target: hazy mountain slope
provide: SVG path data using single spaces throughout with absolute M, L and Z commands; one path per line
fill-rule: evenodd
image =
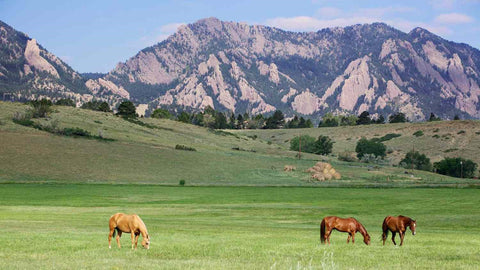
M 86 87 L 85 81 L 80 74 L 75 71 L 60 59 L 46 50 L 33 39 L 22 33 L 17 31 L 8 25 L 0 21 L 0 93 L 2 97 L 8 100 L 27 100 L 48 97 L 53 99 L 62 98 L 71 98 L 79 102 L 83 102 L 92 99 L 93 97 L 106 99 L 113 101 L 119 98 L 115 95 L 108 91 L 92 91 Z
M 478 109 L 480 52 L 470 46 L 447 41 L 418 27 L 407 34 L 381 23 L 358 25 L 342 28 L 331 28 L 309 33 L 297 33 L 264 26 L 220 21 L 212 17 L 179 28 L 177 32 L 166 40 L 156 45 L 145 49 L 124 63 L 120 64 L 101 80 L 89 81 L 90 86 L 98 82 L 105 84 L 110 82 L 127 91 L 132 99 L 138 103 L 149 103 L 152 109 L 159 106 L 181 107 L 192 110 L 200 109 L 208 105 L 220 110 L 237 112 L 263 113 L 278 109 L 290 114 L 319 115 L 328 111 L 358 113 L 364 110 L 386 114 L 396 111 L 403 111 L 412 119 L 423 119 L 433 112 L 444 117 L 451 117 L 455 114 L 478 118 L 480 114 Z

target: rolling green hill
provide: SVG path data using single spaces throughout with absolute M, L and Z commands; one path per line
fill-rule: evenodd
M 114 141 L 108 141 L 60 136 L 16 124 L 12 120 L 14 112 L 24 112 L 29 106 L 17 103 L 0 103 L 0 182 L 49 182 L 130 183 L 169 185 L 178 185 L 180 180 L 186 180 L 186 185 L 323 186 L 408 186 L 476 184 L 478 180 L 461 180 L 425 172 L 415 171 L 413 175 L 405 174 L 405 169 L 388 166 L 372 166 L 367 164 L 339 162 L 334 156 L 327 157 L 305 154 L 301 160 L 295 158 L 296 153 L 287 150 L 288 140 L 299 132 L 312 135 L 327 134 L 336 140 L 334 152 L 354 149 L 355 140 L 363 136 L 371 137 L 393 132 L 403 135 L 387 142 L 388 147 L 394 149 L 391 155 L 394 160 L 411 148 L 412 133 L 420 129 L 424 130 L 424 136 L 416 138 L 419 151 L 425 150 L 430 143 L 432 151 L 440 152 L 455 147 L 459 149 L 448 154 L 463 153 L 465 157 L 475 159 L 474 152 L 467 151 L 478 145 L 476 130 L 480 130 L 480 124 L 474 121 L 444 122 L 421 124 L 405 124 L 294 130 L 216 131 L 169 120 L 140 119 L 142 125 L 129 122 L 110 113 L 104 113 L 69 107 L 54 106 L 54 112 L 46 119 L 34 119 L 39 124 L 61 128 L 80 128 Z M 342 175 L 342 180 L 322 182 L 310 182 L 310 174 L 303 172 L 320 160 L 329 161 Z M 175 150 L 177 144 L 193 147 L 196 151 Z M 298 169 L 293 172 L 283 172 L 284 165 L 294 165 Z M 441 135 L 439 139 L 432 138 L 433 133 Z M 450 137 L 448 141 L 441 136 L 448 133 Z M 466 132 L 457 135 L 459 127 Z

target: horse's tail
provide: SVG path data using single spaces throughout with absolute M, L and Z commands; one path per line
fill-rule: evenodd
M 382 233 L 382 238 L 383 240 L 387 238 L 388 236 L 388 230 L 389 232 L 387 222 L 388 217 L 386 217 L 383 222 L 382 227 L 383 235 Z
M 325 218 L 323 219 L 322 220 L 320 227 L 320 237 L 321 243 L 325 243 Z

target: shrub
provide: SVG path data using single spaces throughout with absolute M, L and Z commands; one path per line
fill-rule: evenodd
M 446 158 L 439 162 L 434 162 L 434 167 L 437 173 L 451 176 L 455 177 L 468 178 L 472 178 L 475 172 L 478 165 L 470 160 L 461 158 L 460 156 L 456 158 Z
M 86 109 L 90 109 L 90 110 L 106 112 L 112 112 L 108 103 L 104 101 L 98 101 L 94 100 L 92 101 L 87 102 L 83 104 L 82 104 L 81 108 Z
M 83 129 L 76 127 L 74 128 L 64 128 L 63 131 L 61 131 L 62 134 L 66 136 L 81 137 L 92 137 L 92 135 L 87 131 Z
M 24 113 L 20 112 L 14 112 L 12 120 L 14 123 L 19 124 L 25 126 L 33 126 L 34 124 L 34 123 L 31 119 L 31 115 L 29 111 L 28 111 Z
M 371 140 L 379 141 L 377 142 L 382 142 L 390 140 L 394 138 L 402 136 L 400 135 L 402 134 L 390 133 L 388 134 L 387 134 L 379 138 L 374 138 Z
M 323 155 L 327 155 L 331 153 L 332 152 L 333 144 L 334 142 L 327 136 L 320 135 L 316 141 L 315 140 L 313 152 L 315 154 Z
M 55 105 L 62 106 L 67 106 L 76 107 L 76 106 L 75 102 L 71 99 L 65 98 L 64 98 L 57 100 L 55 103 Z
M 357 152 L 357 156 L 360 160 L 365 154 L 372 154 L 376 156 L 374 157 L 380 157 L 382 158 L 386 156 L 386 147 L 383 143 L 376 140 L 375 139 L 369 140 L 363 137 L 357 143 L 355 151 Z
M 177 144 L 175 147 L 176 150 L 194 151 L 196 151 L 196 149 L 192 147 L 190 147 L 183 145 Z
M 465 134 L 465 131 L 463 130 L 461 130 L 457 132 L 458 135 L 463 134 Z
M 52 111 L 51 106 L 53 105 L 51 101 L 47 99 L 40 99 L 42 100 L 37 100 L 28 102 L 28 104 L 32 105 L 33 109 L 30 109 L 30 113 L 33 118 L 43 118 L 47 117 L 50 112 Z
M 290 142 L 290 150 L 294 151 L 298 151 L 301 150 L 302 152 L 313 153 L 314 153 L 315 145 L 315 138 L 308 135 L 301 135 L 300 137 L 298 136 L 294 137 Z
M 172 118 L 172 115 L 168 110 L 159 108 L 154 110 L 151 115 L 152 118 L 164 119 L 168 119 Z
M 431 171 L 432 169 L 432 165 L 429 158 L 424 154 L 421 154 L 417 151 L 409 151 L 401 161 L 399 165 L 405 168 L 413 168 L 418 170 Z
M 399 113 L 401 112 L 394 114 L 389 116 L 389 123 L 401 123 L 408 122 L 408 120 L 404 113 Z
M 374 155 L 375 154 L 365 154 L 361 157 L 360 161 L 364 163 L 368 163 L 379 164 L 383 163 L 383 161 L 382 157 Z
M 419 130 L 413 133 L 413 135 L 417 137 L 423 136 L 424 134 L 422 130 Z
M 185 180 L 180 180 L 179 183 L 180 186 L 184 186 L 186 182 Z
M 137 118 L 136 109 L 132 101 L 124 101 L 119 104 L 117 111 L 118 109 L 117 115 L 119 115 L 125 118 Z
M 355 152 L 350 152 L 346 151 L 338 154 L 338 160 L 343 161 L 350 162 L 354 162 L 358 161 L 358 159 Z

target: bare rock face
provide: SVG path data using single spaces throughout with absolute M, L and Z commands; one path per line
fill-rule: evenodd
M 320 116 L 327 112 L 360 114 L 364 110 L 373 114 L 386 114 L 402 111 L 413 120 L 421 120 L 431 113 L 447 118 L 459 113 L 472 117 L 479 117 L 480 54 L 478 50 L 448 42 L 419 27 L 406 34 L 383 24 L 356 25 L 350 27 L 324 29 L 314 33 L 295 33 L 258 25 L 221 21 L 215 18 L 208 18 L 179 28 L 178 32 L 163 42 L 142 51 L 124 63 L 120 64 L 103 79 L 113 83 L 130 94 L 130 98 L 154 106 L 177 106 L 197 111 L 208 105 L 219 110 L 252 114 L 272 112 L 277 109 L 303 115 Z M 144 93 L 136 93 L 140 84 L 151 90 L 147 98 Z M 125 98 L 125 92 L 109 90 Z
M 46 60 L 41 56 L 40 55 L 40 49 L 37 44 L 35 39 L 32 39 L 27 41 L 25 52 L 25 58 L 29 66 L 31 66 L 40 71 L 44 71 L 49 73 L 53 75 L 54 77 L 59 78 L 59 75 L 56 69 Z
M 80 76 L 28 37 L 16 36 L 12 38 L 12 30 L 0 23 L 0 43 L 9 49 L 0 60 L 0 79 L 31 75 L 48 77 L 34 80 L 35 89 L 43 89 L 41 94 L 57 91 L 79 95 L 86 100 L 92 97 L 108 100 L 112 104 L 125 97 L 137 104 L 148 104 L 150 110 L 163 106 L 176 107 L 196 112 L 208 106 L 221 111 L 255 114 L 272 112 L 278 109 L 284 111 L 287 117 L 297 114 L 306 115 L 313 119 L 318 119 L 327 112 L 358 114 L 366 110 L 372 114 L 387 116 L 392 113 L 403 112 L 412 120 L 422 120 L 432 112 L 446 120 L 457 114 L 465 118 L 480 118 L 480 51 L 467 45 L 449 42 L 421 28 L 416 28 L 409 33 L 404 33 L 385 24 L 378 23 L 323 29 L 316 32 L 304 33 L 289 32 L 265 26 L 221 21 L 215 18 L 207 18 L 179 28 L 177 32 L 159 44 L 146 48 L 99 79 L 86 80 L 81 90 L 71 89 L 72 81 L 78 81 Z M 13 75 L 1 63 L 21 58 L 24 54 L 25 61 Z M 55 82 L 68 72 L 70 83 L 59 85 Z M 15 43 L 14 39 L 24 41 Z

